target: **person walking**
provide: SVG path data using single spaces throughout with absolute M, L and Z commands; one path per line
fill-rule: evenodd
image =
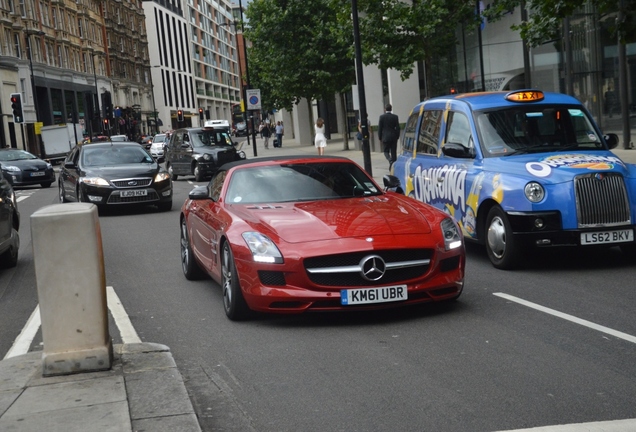
M 314 142 L 315 146 L 318 150 L 318 155 L 324 155 L 324 151 L 327 145 L 327 140 L 325 136 L 325 131 L 324 120 L 319 117 L 316 122 L 314 127 L 315 131 L 315 135 Z
M 387 104 L 385 108 L 385 113 L 380 116 L 378 127 L 378 136 L 383 145 L 385 158 L 389 161 L 389 170 L 391 169 L 392 165 L 397 159 L 397 142 L 399 138 L 400 130 L 399 119 L 397 115 L 392 113 L 392 104 Z
M 282 121 L 278 121 L 276 126 L 275 128 L 275 132 L 277 136 L 278 143 L 278 147 L 282 147 L 282 140 L 284 132 L 283 126 L 281 122 Z
M 271 131 L 269 127 L 269 125 L 264 125 L 264 126 L 261 132 L 262 136 L 264 139 L 264 147 L 265 149 L 269 149 L 269 139 L 271 135 Z

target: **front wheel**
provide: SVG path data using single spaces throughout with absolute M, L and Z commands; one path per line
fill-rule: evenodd
M 486 247 L 489 258 L 493 266 L 499 269 L 513 269 L 518 263 L 520 256 L 520 250 L 505 212 L 499 206 L 495 206 L 490 209 L 487 217 L 486 228 L 487 228 L 486 237 Z
M 17 239 L 15 244 L 10 245 L 8 249 L 4 253 L 0 254 L 0 267 L 7 268 L 11 268 L 16 267 L 18 261 L 19 239 L 18 232 L 12 227 L 12 233 Z
M 58 191 L 59 191 L 58 196 L 59 194 L 59 200 L 61 203 L 65 203 L 69 201 L 66 198 L 64 187 L 62 183 L 63 182 L 59 182 Z
M 174 173 L 173 168 L 171 164 L 169 164 L 168 167 L 168 171 L 171 178 L 171 180 L 175 181 L 178 179 L 178 175 Z
M 182 270 L 187 280 L 197 280 L 202 278 L 204 274 L 194 258 L 192 249 L 190 245 L 188 232 L 187 229 L 187 224 L 185 218 L 181 221 L 181 233 L 180 244 L 181 254 Z
M 223 246 L 222 255 L 222 284 L 224 309 L 227 316 L 230 320 L 237 321 L 247 318 L 249 310 L 242 293 L 238 279 L 238 276 L 229 243 L 225 242 Z
M 204 177 L 202 172 L 198 164 L 195 164 L 193 168 L 193 171 L 195 179 L 196 182 L 200 182 L 204 181 Z

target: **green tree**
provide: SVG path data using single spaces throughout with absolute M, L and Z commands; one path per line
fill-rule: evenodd
M 520 36 L 527 41 L 530 46 L 537 46 L 549 41 L 560 38 L 562 21 L 587 6 L 595 8 L 600 15 L 601 21 L 605 21 L 611 34 L 616 38 L 620 34 L 622 43 L 636 42 L 636 3 L 632 0 L 536 0 L 529 2 L 522 0 L 499 0 L 488 10 L 483 14 L 490 20 L 498 19 L 510 10 L 525 6 L 528 11 L 528 20 L 512 27 L 512 29 L 520 32 Z M 620 8 L 625 15 L 622 21 L 617 21 Z

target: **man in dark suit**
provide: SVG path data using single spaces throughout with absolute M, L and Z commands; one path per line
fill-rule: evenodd
M 378 127 L 378 137 L 383 144 L 384 154 L 389 163 L 389 170 L 397 157 L 397 143 L 400 133 L 399 117 L 392 113 L 392 108 L 391 104 L 387 104 L 385 108 L 385 113 L 380 116 Z

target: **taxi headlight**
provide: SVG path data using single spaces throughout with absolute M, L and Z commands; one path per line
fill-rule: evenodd
M 170 177 L 169 173 L 165 172 L 159 172 L 155 177 L 154 181 L 157 182 L 168 180 Z
M 242 235 L 249 248 L 252 253 L 255 262 L 266 263 L 283 263 L 283 258 L 280 252 L 274 243 L 266 236 L 257 232 L 244 232 Z
M 238 154 L 239 158 L 242 159 L 246 159 L 246 153 L 245 155 L 244 151 L 239 151 Z
M 206 161 L 208 161 L 212 160 L 212 155 L 207 153 L 203 155 L 203 159 Z
M 440 227 L 442 231 L 444 237 L 445 247 L 446 250 L 450 250 L 458 248 L 462 245 L 462 238 L 458 227 L 456 223 L 450 218 L 446 218 L 440 223 Z
M 524 187 L 524 192 L 527 199 L 531 202 L 536 203 L 542 201 L 545 196 L 545 191 L 542 185 L 536 182 L 530 182 Z
M 106 180 L 99 177 L 80 177 L 80 182 L 88 185 L 102 187 L 106 187 L 110 186 L 108 182 Z

